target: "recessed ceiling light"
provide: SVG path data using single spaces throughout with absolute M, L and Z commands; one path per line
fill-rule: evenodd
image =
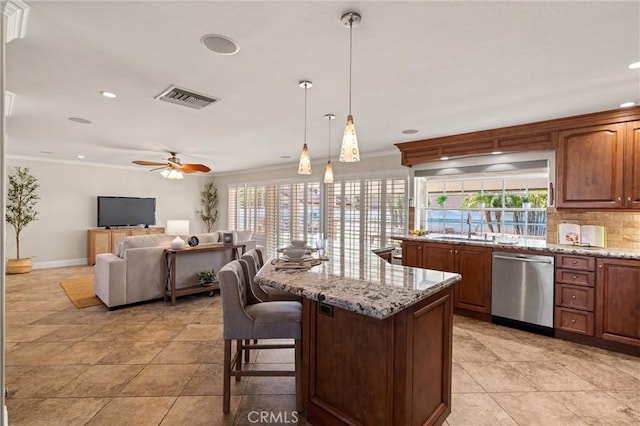
M 628 67 L 628 68 L 633 69 L 640 69 L 640 61 L 636 61 L 638 62 L 631 63 Z
M 83 118 L 77 117 L 69 117 L 68 120 L 78 123 L 83 124 L 90 124 L 93 123 L 89 120 Z
M 223 55 L 231 55 L 235 54 L 239 51 L 239 47 L 235 41 L 230 38 L 226 36 L 214 34 L 210 34 L 202 37 L 201 41 L 204 46 L 215 53 Z
M 635 102 L 625 102 L 619 105 L 621 108 L 625 108 L 630 107 L 635 105 Z
M 282 159 L 289 159 L 292 157 L 288 155 L 284 155 L 279 157 Z
M 116 98 L 117 96 L 116 94 L 108 91 L 101 91 L 100 93 L 104 96 L 108 98 Z
M 413 134 L 418 133 L 418 130 L 414 129 L 408 129 L 404 130 L 400 133 L 407 134 Z
M 439 159 L 444 161 L 449 159 L 450 158 L 446 156 L 441 156 L 443 157 L 439 157 L 441 158 Z
M 493 155 L 497 155 L 502 153 L 502 151 L 493 151 L 492 153 Z
M 76 158 L 80 159 L 84 159 L 85 157 L 85 156 L 80 154 L 76 156 L 78 157 Z
M 54 154 L 54 152 L 48 151 L 40 151 L 40 153 L 45 154 L 49 154 L 47 155 Z

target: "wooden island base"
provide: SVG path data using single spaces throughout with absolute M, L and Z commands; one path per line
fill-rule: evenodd
M 451 410 L 451 390 L 453 303 L 453 285 L 383 320 L 373 318 L 304 298 L 303 306 L 303 395 L 309 423 L 316 425 L 438 425 L 443 423 Z

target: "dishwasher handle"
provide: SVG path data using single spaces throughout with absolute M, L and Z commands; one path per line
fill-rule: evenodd
M 494 255 L 493 258 L 496 259 L 500 259 L 513 261 L 524 262 L 538 263 L 551 264 L 553 263 L 552 260 L 546 260 L 532 259 L 524 257 L 513 257 L 497 255 Z

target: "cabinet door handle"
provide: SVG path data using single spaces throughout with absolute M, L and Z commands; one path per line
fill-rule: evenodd
M 572 295 L 572 299 L 576 299 L 576 296 L 574 295 Z
M 575 264 L 573 265 L 577 264 L 577 260 L 572 260 L 572 264 Z
M 571 322 L 573 325 L 575 323 L 575 319 L 572 319 Z
M 622 200 L 620 196 L 618 196 L 617 199 L 618 202 L 621 202 Z
M 554 189 L 553 184 L 551 181 L 549 184 L 549 206 L 553 206 L 554 204 Z
M 453 253 L 453 250 L 451 249 L 448 251 L 451 253 Z
M 601 264 L 597 266 L 599 267 L 597 268 L 602 269 L 603 265 Z
M 629 195 L 627 198 L 627 201 L 631 202 L 632 200 L 632 199 Z
M 572 280 L 574 280 L 578 279 L 577 278 L 576 274 L 575 276 L 574 274 L 572 278 L 574 279 Z
M 421 250 L 423 248 L 420 246 L 418 246 L 418 250 Z
M 458 252 L 458 250 L 455 250 L 456 255 Z

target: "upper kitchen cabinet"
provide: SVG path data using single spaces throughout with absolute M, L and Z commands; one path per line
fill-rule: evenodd
M 626 207 L 633 209 L 640 209 L 640 121 L 627 123 L 627 135 L 624 158 L 625 156 L 624 170 L 625 174 L 624 185 Z
M 597 126 L 578 128 L 559 132 L 557 146 L 557 176 L 556 180 L 557 192 L 557 207 L 561 208 L 634 209 L 640 208 L 640 121 L 626 123 L 608 124 Z
M 626 124 L 614 124 L 573 129 L 559 132 L 556 154 L 557 180 L 557 208 L 624 208 L 623 191 L 623 174 L 624 146 Z

